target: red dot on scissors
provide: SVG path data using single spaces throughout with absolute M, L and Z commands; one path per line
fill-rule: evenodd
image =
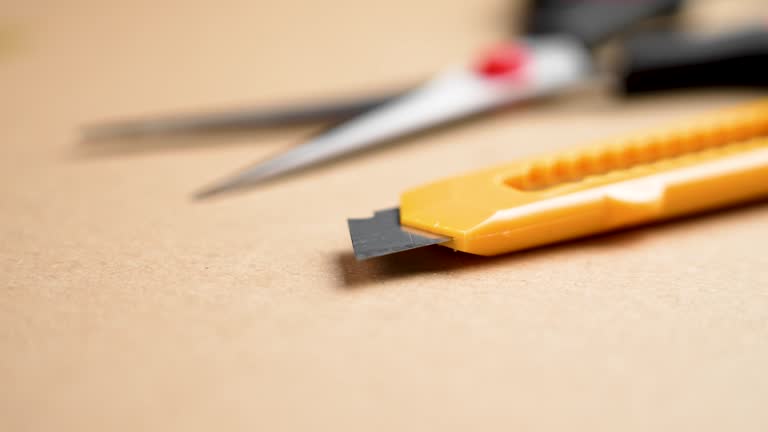
M 518 44 L 509 43 L 511 44 L 503 44 L 491 49 L 481 60 L 476 67 L 477 72 L 486 77 L 494 78 L 512 75 L 519 71 L 526 61 L 527 56 L 524 48 Z

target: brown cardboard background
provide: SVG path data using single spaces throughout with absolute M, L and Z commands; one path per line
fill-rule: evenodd
M 707 92 L 656 96 L 624 103 L 596 90 L 450 128 L 244 193 L 202 203 L 188 199 L 196 187 L 296 143 L 321 126 L 168 141 L 98 155 L 76 145 L 79 125 L 118 116 L 318 97 L 410 83 L 504 35 L 505 19 L 521 4 L 502 1 L 210 1 L 4 1 L 0 12 L 0 180 L 0 430 L 52 430 L 766 430 L 768 390 L 768 206 L 759 204 L 701 217 L 493 259 L 471 257 L 436 248 L 365 263 L 353 261 L 344 219 L 396 204 L 399 191 L 428 180 L 504 160 L 670 122 L 757 97 L 757 92 Z M 726 26 L 764 13 L 762 1 L 699 0 L 685 21 L 690 25 Z

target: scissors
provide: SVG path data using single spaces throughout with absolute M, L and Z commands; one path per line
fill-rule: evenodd
M 347 120 L 309 141 L 282 154 L 246 169 L 200 191 L 196 196 L 204 197 L 255 184 L 348 154 L 395 140 L 420 131 L 519 102 L 535 99 L 562 92 L 591 78 L 596 70 L 593 51 L 607 40 L 651 18 L 674 15 L 682 9 L 683 0 L 634 0 L 630 2 L 607 2 L 603 0 L 540 0 L 531 3 L 524 37 L 491 47 L 476 61 L 448 68 L 429 81 L 409 91 L 378 95 L 359 99 L 264 111 L 259 110 L 184 117 L 174 117 L 103 125 L 89 130 L 89 135 L 99 137 L 153 134 L 223 128 L 289 124 L 325 119 Z M 763 73 L 768 55 L 768 33 L 764 25 L 715 38 L 691 38 L 681 33 L 655 32 L 631 38 L 624 44 L 624 65 L 619 74 L 625 94 L 680 87 L 744 84 L 768 85 L 768 74 Z M 744 62 L 764 67 L 744 74 Z

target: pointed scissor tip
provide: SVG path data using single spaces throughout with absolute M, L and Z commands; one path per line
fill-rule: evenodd
M 84 143 L 91 143 L 95 142 L 116 140 L 132 138 L 138 138 L 158 132 L 157 127 L 152 128 L 152 125 L 140 123 L 106 123 L 100 124 L 86 125 L 80 129 L 80 140 Z
M 274 175 L 255 175 L 262 173 L 258 170 L 251 169 L 211 184 L 201 189 L 193 195 L 193 199 L 205 199 L 222 194 L 255 186 L 271 179 Z
M 90 144 L 102 141 L 106 141 L 124 137 L 124 134 L 114 130 L 95 126 L 87 126 L 89 127 L 82 128 L 79 135 L 79 142 L 82 144 Z
M 251 167 L 202 189 L 193 196 L 197 199 L 203 199 L 223 193 L 258 185 L 272 180 L 285 174 L 294 169 L 290 164 L 285 164 L 279 157 Z
M 207 186 L 193 194 L 193 199 L 198 200 L 202 200 L 207 199 L 238 188 L 241 186 L 241 183 L 236 180 L 228 180 Z

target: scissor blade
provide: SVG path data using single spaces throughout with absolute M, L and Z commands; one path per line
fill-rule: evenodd
M 117 121 L 86 126 L 83 130 L 83 141 L 91 141 L 186 133 L 232 129 L 280 126 L 298 124 L 312 121 L 337 120 L 351 117 L 391 101 L 402 93 L 392 93 L 353 99 L 312 103 L 299 106 L 289 106 L 245 109 L 205 113 L 172 115 Z
M 400 225 L 399 207 L 374 212 L 374 217 L 363 219 L 348 219 L 348 225 L 355 255 L 358 260 L 362 260 L 426 246 L 448 242 L 451 238 L 405 228 Z
M 344 123 L 309 141 L 278 156 L 252 167 L 201 192 L 196 196 L 204 197 L 228 190 L 254 184 L 364 148 L 391 139 L 476 111 L 481 107 L 489 107 L 489 99 L 497 99 L 499 94 L 468 71 L 458 69 L 446 73 L 421 88 L 378 108 Z
M 548 37 L 528 41 L 520 44 L 526 54 L 526 61 L 515 75 L 510 77 L 489 77 L 470 67 L 460 67 L 449 70 L 421 87 L 390 102 L 354 118 L 332 129 L 310 141 L 279 156 L 247 169 L 233 177 L 203 191 L 199 196 L 207 196 L 230 189 L 253 184 L 346 154 L 376 145 L 419 131 L 504 105 L 553 93 L 582 80 L 590 70 L 590 56 L 583 46 L 570 38 Z

